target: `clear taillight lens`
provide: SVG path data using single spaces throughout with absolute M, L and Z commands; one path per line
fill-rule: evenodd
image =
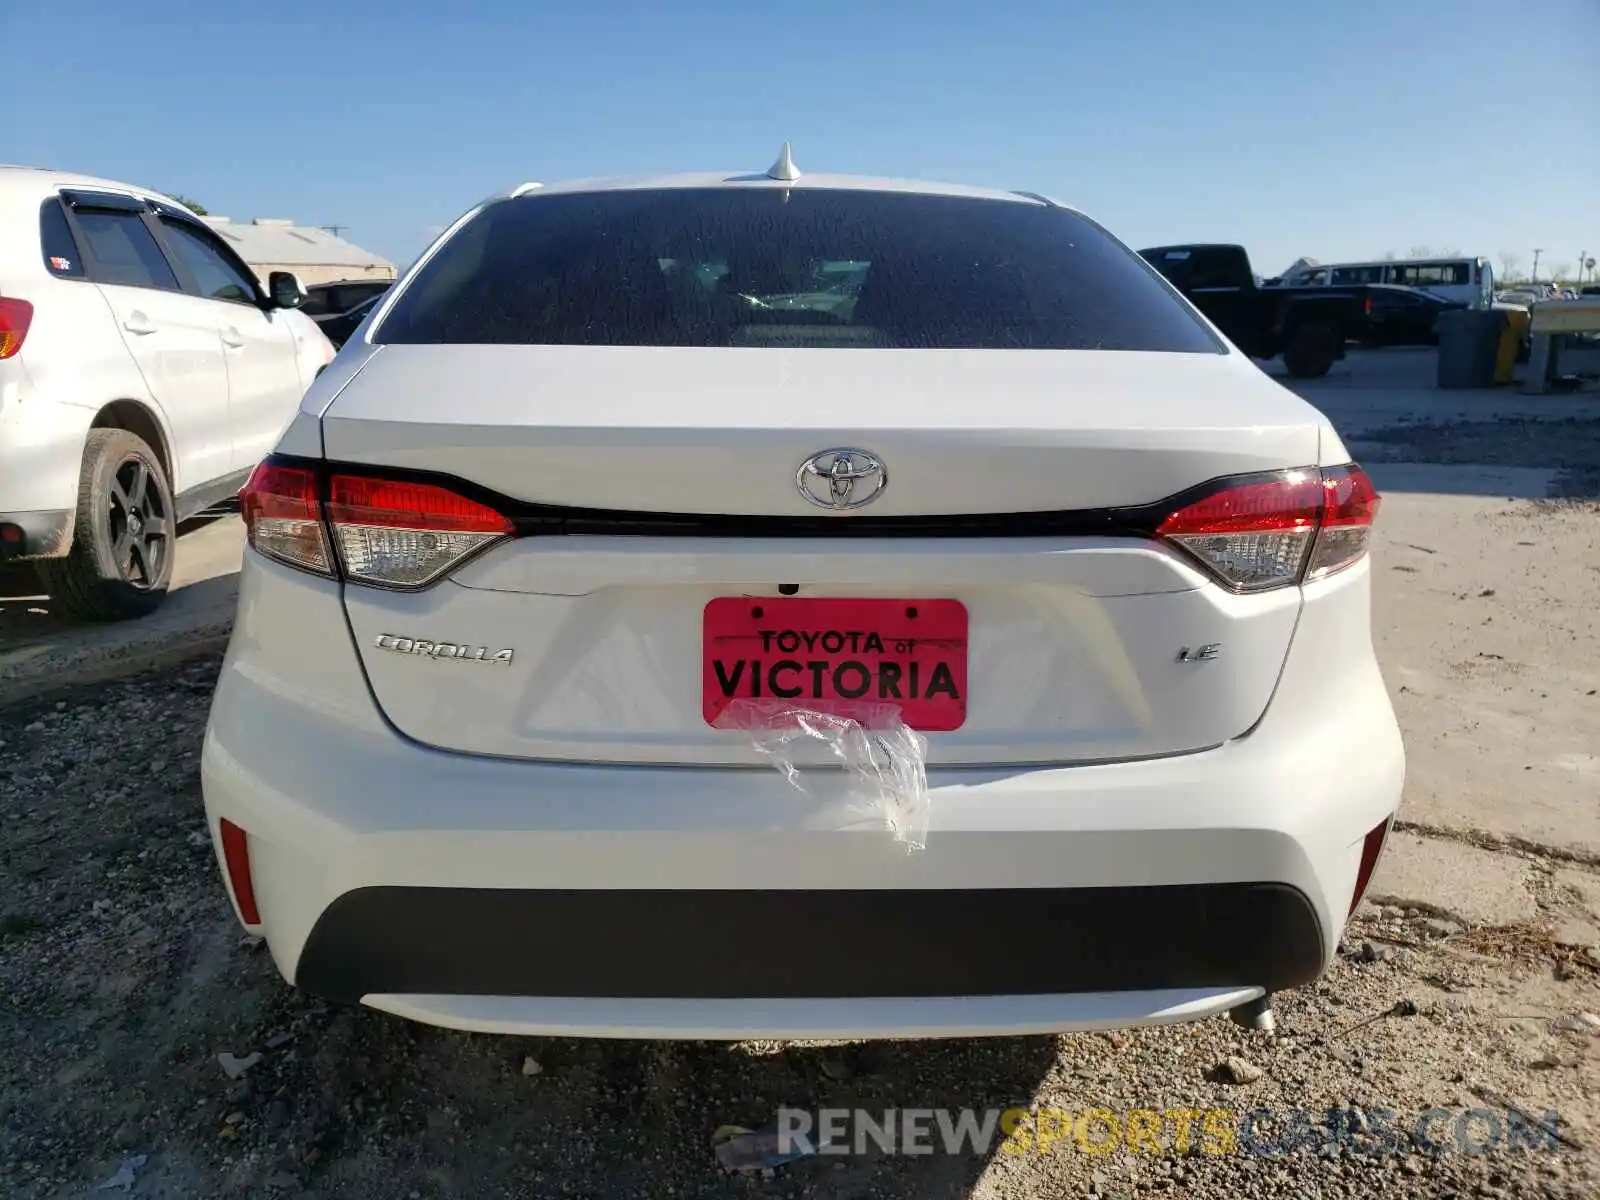
M 1316 470 L 1300 470 L 1261 480 L 1243 481 L 1226 486 L 1167 516 L 1156 532 L 1185 550 L 1236 590 L 1253 591 L 1295 582 L 1300 576 L 1317 529 L 1322 503 L 1321 479 Z
M 338 474 L 331 477 L 327 512 L 346 577 L 354 581 L 399 588 L 423 587 L 513 530 L 512 522 L 493 509 L 435 485 Z
M 1235 591 L 1261 591 L 1324 576 L 1358 561 L 1365 551 L 1379 499 L 1366 474 L 1353 464 L 1335 468 L 1308 468 L 1229 482 L 1165 518 L 1156 533 L 1180 547 Z
M 414 589 L 427 586 L 494 542 L 513 533 L 513 524 L 496 510 L 437 485 L 340 473 L 327 478 L 325 498 L 322 478 L 314 468 L 267 460 L 257 467 L 239 497 L 249 540 L 256 551 L 292 566 L 331 577 L 341 573 L 347 581 L 397 589 Z
M 278 465 L 269 459 L 257 465 L 240 493 L 241 511 L 250 545 L 261 554 L 292 566 L 326 575 L 332 574 L 332 561 L 326 534 L 319 511 L 317 475 L 309 468 Z

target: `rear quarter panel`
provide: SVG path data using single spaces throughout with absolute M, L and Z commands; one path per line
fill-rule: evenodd
M 165 419 L 125 347 L 107 303 L 93 282 L 54 279 L 40 265 L 35 272 L 0 274 L 0 295 L 28 300 L 34 307 L 32 322 L 12 378 L 0 395 L 0 511 L 52 510 L 74 507 L 85 436 L 98 410 L 114 400 L 136 400 L 150 409 L 165 429 Z

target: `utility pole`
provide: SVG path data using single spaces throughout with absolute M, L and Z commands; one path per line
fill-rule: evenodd
M 1542 249 L 1534 248 L 1533 253 L 1532 282 L 1537 283 L 1538 279 L 1537 274 L 1539 259 L 1543 252 Z

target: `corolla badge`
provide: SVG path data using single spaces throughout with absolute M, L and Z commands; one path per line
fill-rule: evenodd
M 372 643 L 377 649 L 403 654 L 428 657 L 437 660 L 449 660 L 490 665 L 510 665 L 515 654 L 511 648 L 492 650 L 487 646 L 409 638 L 381 632 Z
M 807 501 L 821 508 L 839 511 L 860 508 L 876 499 L 888 485 L 887 472 L 882 460 L 867 451 L 851 448 L 836 448 L 814 454 L 801 465 L 796 475 L 796 487 Z

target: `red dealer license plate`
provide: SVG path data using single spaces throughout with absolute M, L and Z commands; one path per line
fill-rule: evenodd
M 961 601 L 778 597 L 712 599 L 703 615 L 703 715 L 710 725 L 736 700 L 782 700 L 812 708 L 848 714 L 854 705 L 897 703 L 902 721 L 916 729 L 933 732 L 960 729 L 966 714 L 968 613 Z

